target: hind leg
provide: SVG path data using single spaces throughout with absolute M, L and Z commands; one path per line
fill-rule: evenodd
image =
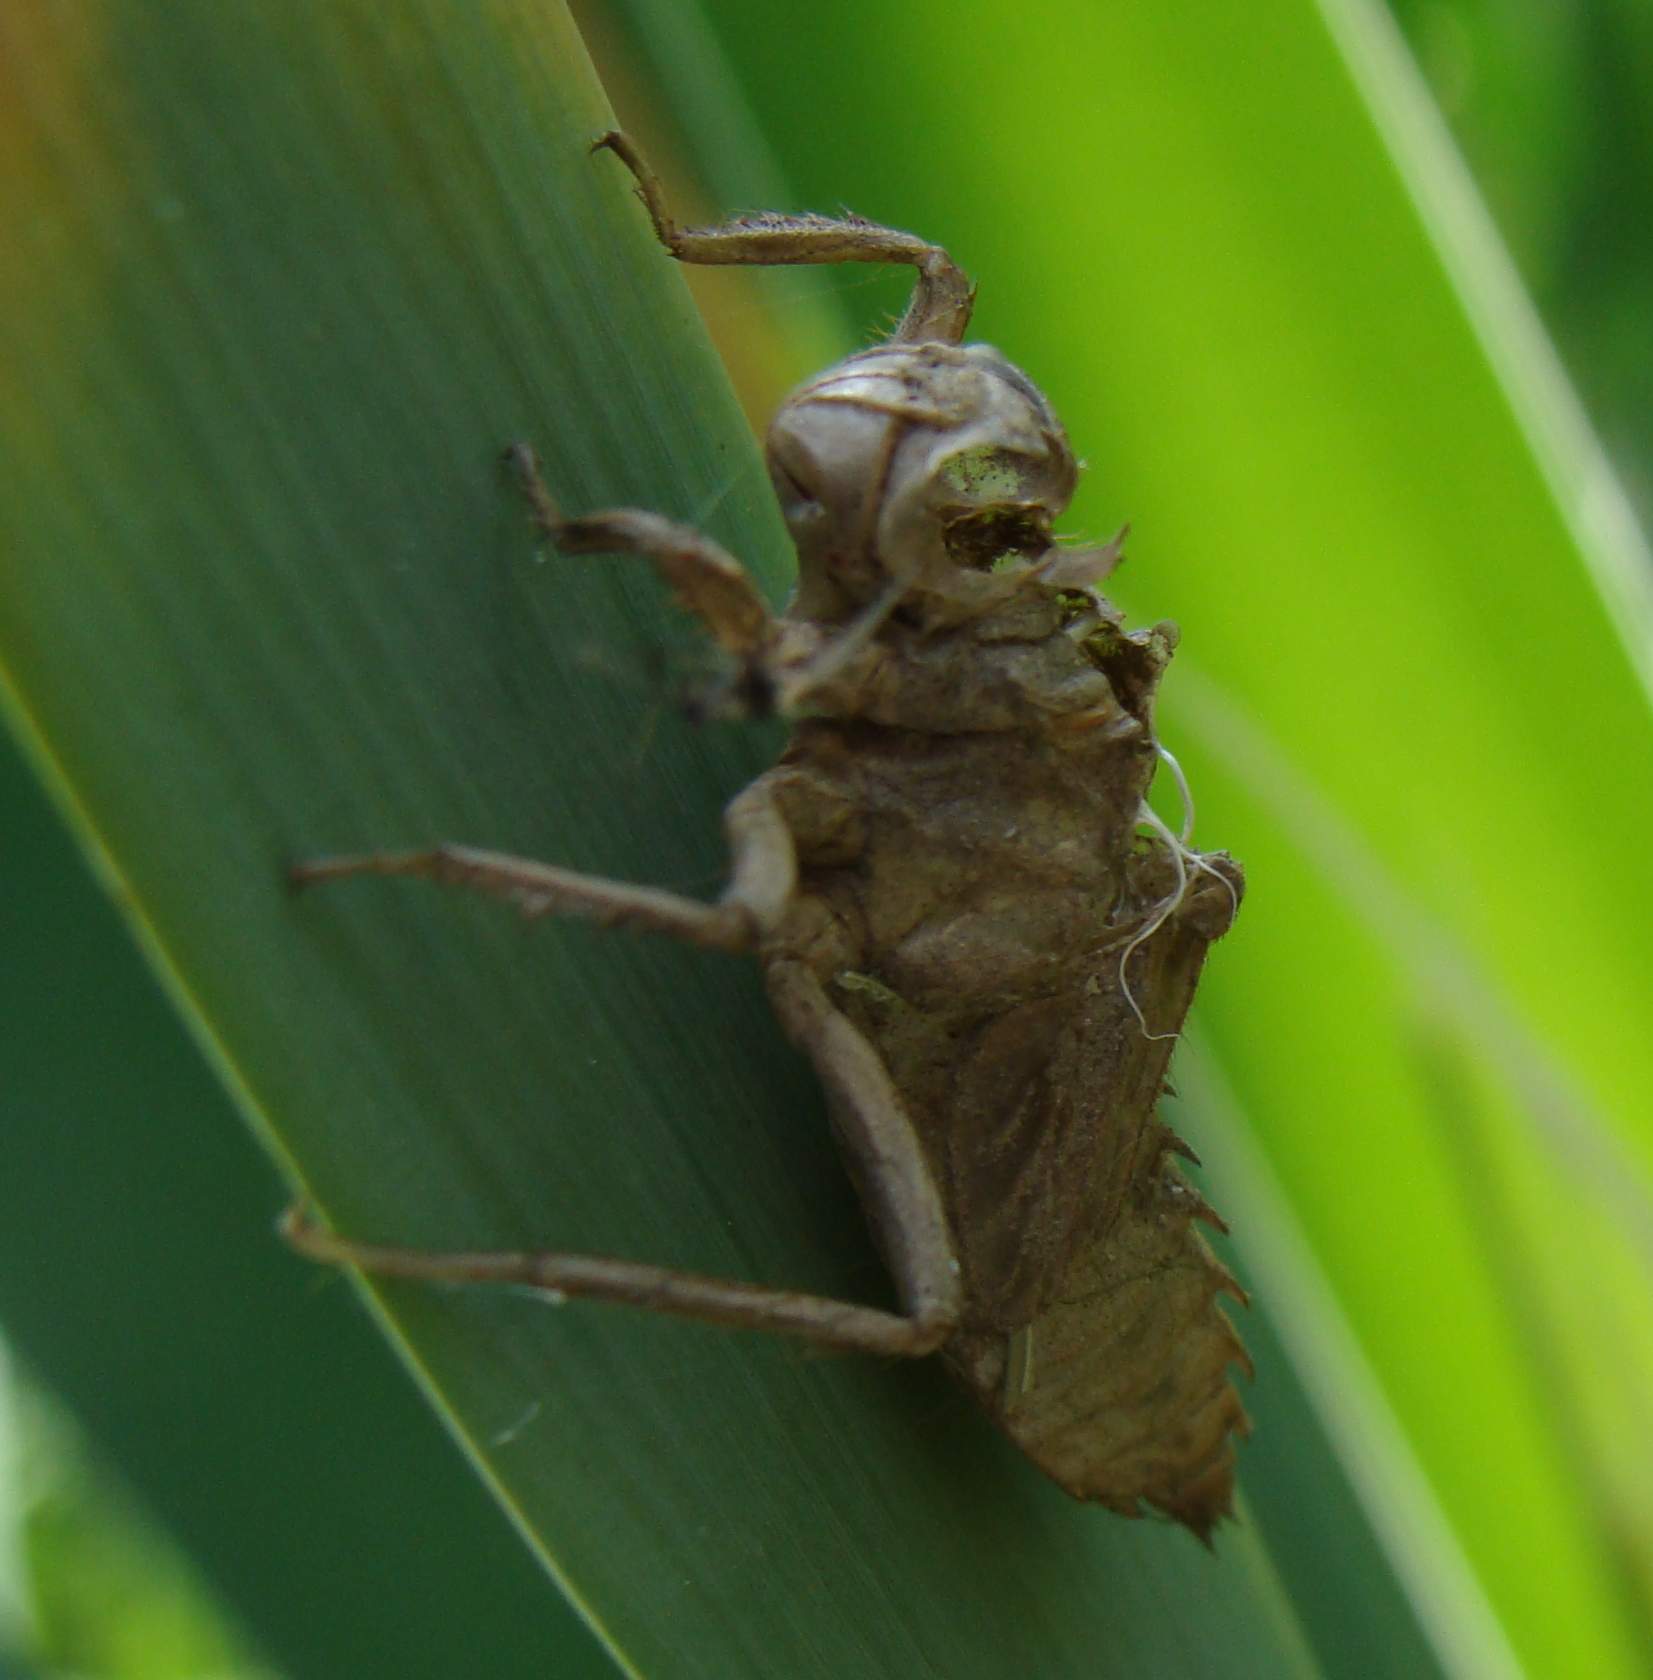
M 517 1284 L 559 1296 L 610 1301 L 731 1327 L 768 1330 L 836 1349 L 915 1357 L 933 1351 L 951 1333 L 959 1308 L 959 1282 L 940 1198 L 910 1122 L 876 1053 L 845 1017 L 833 1009 L 813 977 L 793 963 L 777 963 L 769 973 L 771 995 L 786 1032 L 814 1061 L 829 1094 L 843 1140 L 894 1272 L 902 1312 L 612 1258 L 562 1252 L 438 1251 L 356 1242 L 319 1229 L 301 1204 L 287 1214 L 281 1229 L 295 1248 L 316 1259 L 390 1276 L 459 1283 Z M 730 950 L 750 949 L 778 924 L 795 887 L 796 865 L 790 833 L 761 780 L 732 802 L 726 817 L 733 852 L 730 887 L 715 906 L 528 861 L 459 847 L 325 859 L 295 866 L 294 881 L 308 885 L 365 874 L 405 874 L 477 888 L 506 897 L 530 914 L 574 914 L 682 937 L 696 944 Z

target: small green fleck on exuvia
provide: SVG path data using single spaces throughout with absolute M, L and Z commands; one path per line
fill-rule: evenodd
M 1129 638 L 1118 624 L 1103 618 L 1084 636 L 1084 645 L 1100 656 L 1108 656 L 1119 650 Z
M 905 1007 L 905 1002 L 899 994 L 870 975 L 856 971 L 846 970 L 834 976 L 834 985 L 842 991 L 865 997 L 871 1002 L 887 1008 Z
M 953 454 L 942 464 L 941 477 L 949 486 L 974 499 L 993 500 L 1012 500 L 1023 494 L 1022 474 L 1002 449 L 985 444 Z

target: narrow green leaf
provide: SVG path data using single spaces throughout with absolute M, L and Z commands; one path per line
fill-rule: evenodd
M 446 1680 L 475 1666 L 495 1680 L 591 1680 L 614 1671 L 576 1618 L 548 1602 L 543 1576 L 334 1277 L 299 1272 L 270 1236 L 281 1188 L 140 959 L 111 902 L 98 890 L 9 740 L 0 743 L 0 811 L 5 812 L 0 977 L 0 1322 L 8 1346 L 70 1412 L 102 1468 L 114 1467 L 147 1516 L 192 1557 L 199 1575 L 258 1647 L 287 1675 L 395 1673 L 402 1680 Z M 0 1470 L 0 1517 L 41 1471 L 29 1458 L 15 1482 Z M 127 1593 L 103 1609 L 108 1624 L 130 1629 L 138 1608 Z

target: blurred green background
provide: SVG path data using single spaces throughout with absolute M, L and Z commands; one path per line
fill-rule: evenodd
M 1245 1455 L 1249 1547 L 1230 1535 L 1229 1591 L 1285 1606 L 1305 1672 L 1482 1673 L 1653 1673 L 1653 1387 L 1647 1003 L 1648 632 L 1643 555 L 1501 264 L 1501 238 L 1644 522 L 1653 503 L 1653 22 L 1640 4 L 1398 4 L 1393 15 L 1424 79 L 1415 87 L 1379 12 L 1362 6 L 1214 8 L 1194 26 L 1145 6 L 983 8 L 965 29 L 951 10 L 853 3 L 813 13 L 587 0 L 579 19 L 616 107 L 695 207 L 839 204 L 943 238 L 982 284 L 979 330 L 1046 384 L 1092 470 L 1074 516 L 1081 528 L 1137 530 L 1120 596 L 1135 614 L 1184 624 L 1163 727 L 1193 774 L 1204 844 L 1233 846 L 1252 869 L 1246 924 L 1218 955 L 1179 1083 L 1255 1295 L 1258 1436 Z M 0 1311 L 8 1345 L 0 1426 L 0 1671 L 24 1674 L 610 1674 L 615 1661 L 563 1604 L 342 1287 L 297 1266 L 267 1234 L 283 1195 L 23 761 L 9 746 L 0 773 L 3 832 Z M 713 335 L 752 414 L 899 308 L 900 280 L 815 271 L 696 284 Z M 677 748 L 638 744 L 661 684 L 617 629 L 590 654 L 622 721 L 621 776 Z M 24 4 L 0 28 L 11 120 L 28 127 L 30 59 L 86 48 L 71 9 Z M 45 147 L 22 210 L 35 251 L 71 241 L 74 153 Z M 202 39 L 186 32 L 76 69 L 117 108 L 138 72 Z M 957 1435 L 939 1390 L 872 1379 L 872 1405 Z M 9 479 L 31 458 L 28 387 L 13 379 L 0 427 Z M 418 122 L 389 69 L 353 93 L 389 133 Z M 361 73 L 372 31 L 318 27 L 314 49 Z M 281 172 L 225 105 L 226 158 Z M 1440 142 L 1424 83 L 1472 170 L 1490 225 Z M 53 563 L 21 520 L 7 534 L 18 567 Z M 659 1581 L 638 1581 L 634 1614 L 670 1628 Z M 1251 1632 L 1194 1672 L 1245 1673 Z M 1233 1606 L 1200 1599 L 1192 1623 L 1221 1640 Z M 217 88 L 207 60 L 179 66 L 176 86 Z M 758 1534 L 754 1556 L 813 1540 Z M 87 6 L 132 28 L 142 7 Z
M 1648 328 L 1648 277 L 1653 268 L 1653 229 L 1645 212 L 1653 185 L 1653 113 L 1647 91 L 1653 64 L 1653 16 L 1646 7 L 1619 0 L 1564 7 L 1400 0 L 1393 12 L 1471 169 L 1488 208 L 1646 525 L 1653 503 L 1653 416 L 1645 395 L 1653 381 L 1653 337 Z

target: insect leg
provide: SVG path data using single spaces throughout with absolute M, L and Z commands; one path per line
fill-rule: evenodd
M 957 344 L 964 338 L 973 305 L 974 288 L 944 249 L 907 233 L 852 217 L 829 218 L 811 214 L 785 215 L 768 213 L 738 218 L 711 229 L 681 229 L 667 211 L 660 182 L 628 136 L 617 130 L 602 134 L 592 148 L 611 150 L 631 171 L 659 239 L 672 256 L 683 262 L 710 265 L 784 265 L 862 263 L 910 264 L 916 271 L 915 289 L 909 307 L 891 336 L 893 342 L 933 341 Z
M 957 1324 L 963 1301 L 962 1279 L 941 1195 L 914 1126 L 876 1049 L 843 1013 L 833 1006 L 816 977 L 798 961 L 772 962 L 765 973 L 772 1005 L 787 1035 L 811 1057 L 826 1094 L 839 1139 L 893 1277 L 916 1344 L 937 1347 Z
M 639 509 L 619 509 L 563 518 L 544 483 L 536 454 L 528 444 L 517 441 L 505 452 L 518 475 L 537 524 L 564 554 L 629 553 L 646 557 L 686 610 L 698 617 L 721 647 L 737 657 L 756 658 L 765 647 L 772 620 L 766 604 L 742 565 L 712 540 L 691 528 Z
M 315 1226 L 302 1204 L 290 1210 L 280 1226 L 288 1241 L 311 1258 L 390 1276 L 456 1283 L 516 1284 L 558 1296 L 605 1300 L 710 1323 L 790 1335 L 830 1349 L 919 1357 L 937 1349 L 957 1321 L 962 1287 L 938 1193 L 917 1139 L 875 1051 L 850 1022 L 831 1006 L 814 977 L 795 963 L 779 963 L 769 973 L 771 994 L 788 1034 L 814 1059 L 894 1274 L 904 1311 L 898 1314 L 844 1301 L 599 1256 L 531 1251 L 436 1251 L 362 1243 L 336 1237 Z
M 789 1334 L 827 1348 L 918 1357 L 940 1346 L 958 1316 L 959 1281 L 938 1193 L 887 1074 L 872 1047 L 827 1001 L 815 979 L 794 964 L 777 964 L 770 973 L 770 989 L 787 1030 L 817 1063 L 854 1161 L 869 1188 L 874 1218 L 885 1235 L 905 1313 L 891 1313 L 859 1304 L 598 1256 L 562 1253 L 432 1251 L 354 1242 L 320 1230 L 300 1204 L 286 1215 L 281 1229 L 294 1246 L 311 1257 L 387 1275 L 450 1282 L 518 1284 L 557 1295 L 610 1301 L 717 1324 Z M 294 872 L 304 882 L 364 873 L 422 875 L 477 886 L 514 898 L 532 911 L 574 913 L 676 934 L 700 944 L 744 949 L 782 914 L 795 886 L 796 865 L 791 836 L 769 790 L 761 780 L 732 801 L 725 818 L 733 855 L 729 890 L 715 907 L 525 861 L 461 848 L 319 860 Z
M 467 846 L 447 844 L 421 850 L 330 856 L 295 863 L 289 867 L 290 882 L 298 887 L 363 875 L 420 877 L 442 884 L 468 887 L 505 897 L 531 918 L 551 914 L 583 916 L 602 924 L 670 934 L 707 948 L 741 952 L 752 947 L 754 931 L 751 917 L 736 903 L 705 904 L 665 891 L 578 873 L 528 859 Z
M 431 1251 L 356 1242 L 336 1237 L 314 1225 L 301 1203 L 284 1216 L 279 1229 L 289 1242 L 308 1257 L 381 1275 L 451 1283 L 519 1285 L 557 1297 L 601 1300 L 733 1328 L 754 1329 L 793 1336 L 830 1349 L 917 1357 L 934 1350 L 942 1337 L 902 1315 L 843 1301 L 600 1256 L 552 1252 Z
M 327 856 L 290 865 L 289 882 L 299 887 L 364 875 L 416 877 L 491 893 L 509 900 L 527 916 L 578 915 L 605 925 L 669 934 L 706 948 L 740 952 L 752 949 L 759 935 L 778 920 L 796 884 L 796 860 L 791 836 L 765 784 L 760 780 L 736 797 L 726 809 L 724 820 L 732 855 L 729 885 L 718 902 L 709 904 L 662 890 L 567 870 L 531 859 L 450 843 L 418 850 Z

